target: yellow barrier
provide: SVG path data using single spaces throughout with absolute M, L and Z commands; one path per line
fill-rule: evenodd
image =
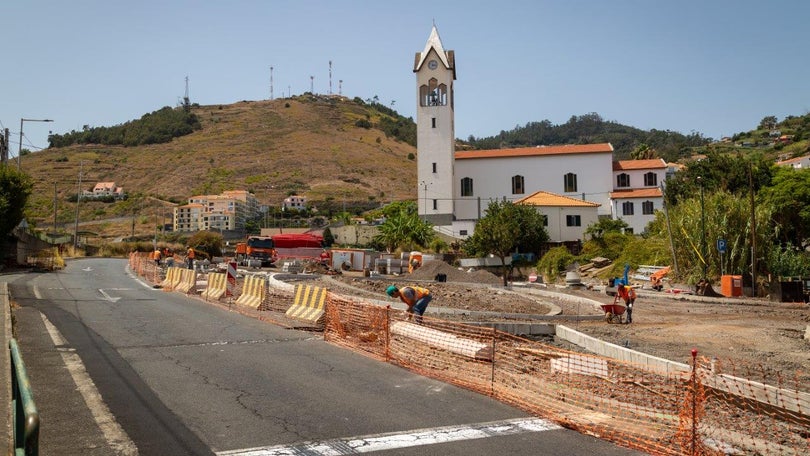
M 286 311 L 285 315 L 289 317 L 317 324 L 321 322 L 325 314 L 325 302 L 328 291 L 324 288 L 300 284 L 295 286 L 295 292 L 293 305 Z
M 181 269 L 181 273 L 179 282 L 174 288 L 175 291 L 179 291 L 185 293 L 189 293 L 196 285 L 196 271 L 189 269 Z
M 220 273 L 210 272 L 208 276 L 206 289 L 201 294 L 203 298 L 217 300 L 225 294 L 227 288 L 226 273 Z
M 236 301 L 236 304 L 258 309 L 264 300 L 266 292 L 266 283 L 264 277 L 253 275 L 244 277 L 246 278 L 242 287 L 242 293 Z
M 167 274 L 165 278 L 160 285 L 162 289 L 167 291 L 171 291 L 179 280 L 178 279 L 181 269 L 176 267 L 169 267 L 167 270 Z

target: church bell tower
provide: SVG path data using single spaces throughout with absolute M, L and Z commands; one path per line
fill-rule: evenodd
M 455 146 L 454 123 L 454 98 L 453 85 L 456 78 L 454 51 L 444 51 L 436 26 L 434 25 L 423 51 L 416 53 L 413 70 L 416 76 L 417 110 L 416 108 L 417 127 L 418 215 L 436 226 L 451 225 L 454 218 L 454 160 Z

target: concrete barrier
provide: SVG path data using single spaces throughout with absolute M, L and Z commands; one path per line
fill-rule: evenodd
M 396 322 L 391 325 L 390 330 L 391 334 L 403 336 L 419 341 L 436 348 L 443 349 L 464 356 L 475 359 L 491 361 L 493 357 L 492 345 L 461 337 L 424 326 L 406 322 Z
M 315 324 L 321 324 L 325 314 L 325 302 L 328 291 L 324 288 L 300 284 L 295 286 L 294 301 L 292 306 L 286 311 L 285 316 Z
M 253 275 L 247 275 L 242 287 L 242 292 L 235 304 L 258 309 L 263 302 L 266 294 L 266 281 L 263 276 Z
M 226 273 L 220 273 L 210 272 L 208 275 L 206 287 L 201 294 L 203 298 L 208 299 L 217 300 L 223 296 L 226 292 L 228 283 Z
M 165 279 L 160 283 L 161 288 L 167 291 L 171 291 L 174 287 L 179 281 L 179 277 L 181 269 L 176 267 L 168 267 Z
M 196 271 L 189 269 L 182 269 L 179 282 L 174 288 L 174 290 L 184 293 L 189 293 L 196 285 Z

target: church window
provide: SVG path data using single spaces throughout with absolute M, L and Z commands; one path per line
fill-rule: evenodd
M 512 176 L 512 194 L 521 194 L 525 193 L 524 180 L 524 176 L 518 175 Z
M 466 177 L 461 179 L 461 197 L 468 197 L 473 196 L 473 178 Z
M 649 187 L 656 186 L 657 186 L 657 175 L 653 172 L 649 172 L 644 175 L 644 185 Z
M 623 173 L 618 175 L 617 176 L 617 188 L 623 188 L 630 187 L 630 177 L 627 173 Z
M 577 192 L 577 175 L 573 173 L 568 173 L 564 175 L 564 192 Z

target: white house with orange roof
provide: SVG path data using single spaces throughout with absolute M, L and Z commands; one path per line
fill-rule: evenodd
M 544 216 L 544 223 L 551 242 L 563 242 L 580 240 L 584 239 L 584 231 L 589 226 L 599 221 L 598 210 L 600 204 L 584 200 L 543 191 L 538 191 L 515 201 L 516 204 L 531 205 Z
M 613 162 L 613 190 L 610 194 L 612 218 L 625 221 L 633 233 L 641 233 L 645 228 L 655 217 L 655 211 L 663 209 L 663 193 L 661 187 L 666 178 L 668 167 L 664 160 L 660 159 L 634 160 L 625 160 Z
M 781 166 L 787 166 L 791 167 L 795 169 L 803 169 L 810 168 L 810 155 L 805 155 L 807 156 L 798 157 L 777 162 L 776 165 Z
M 124 192 L 122 187 L 117 186 L 115 182 L 97 182 L 94 186 L 91 192 L 83 191 L 83 197 L 96 198 L 113 197 L 117 199 L 122 199 L 124 196 Z

